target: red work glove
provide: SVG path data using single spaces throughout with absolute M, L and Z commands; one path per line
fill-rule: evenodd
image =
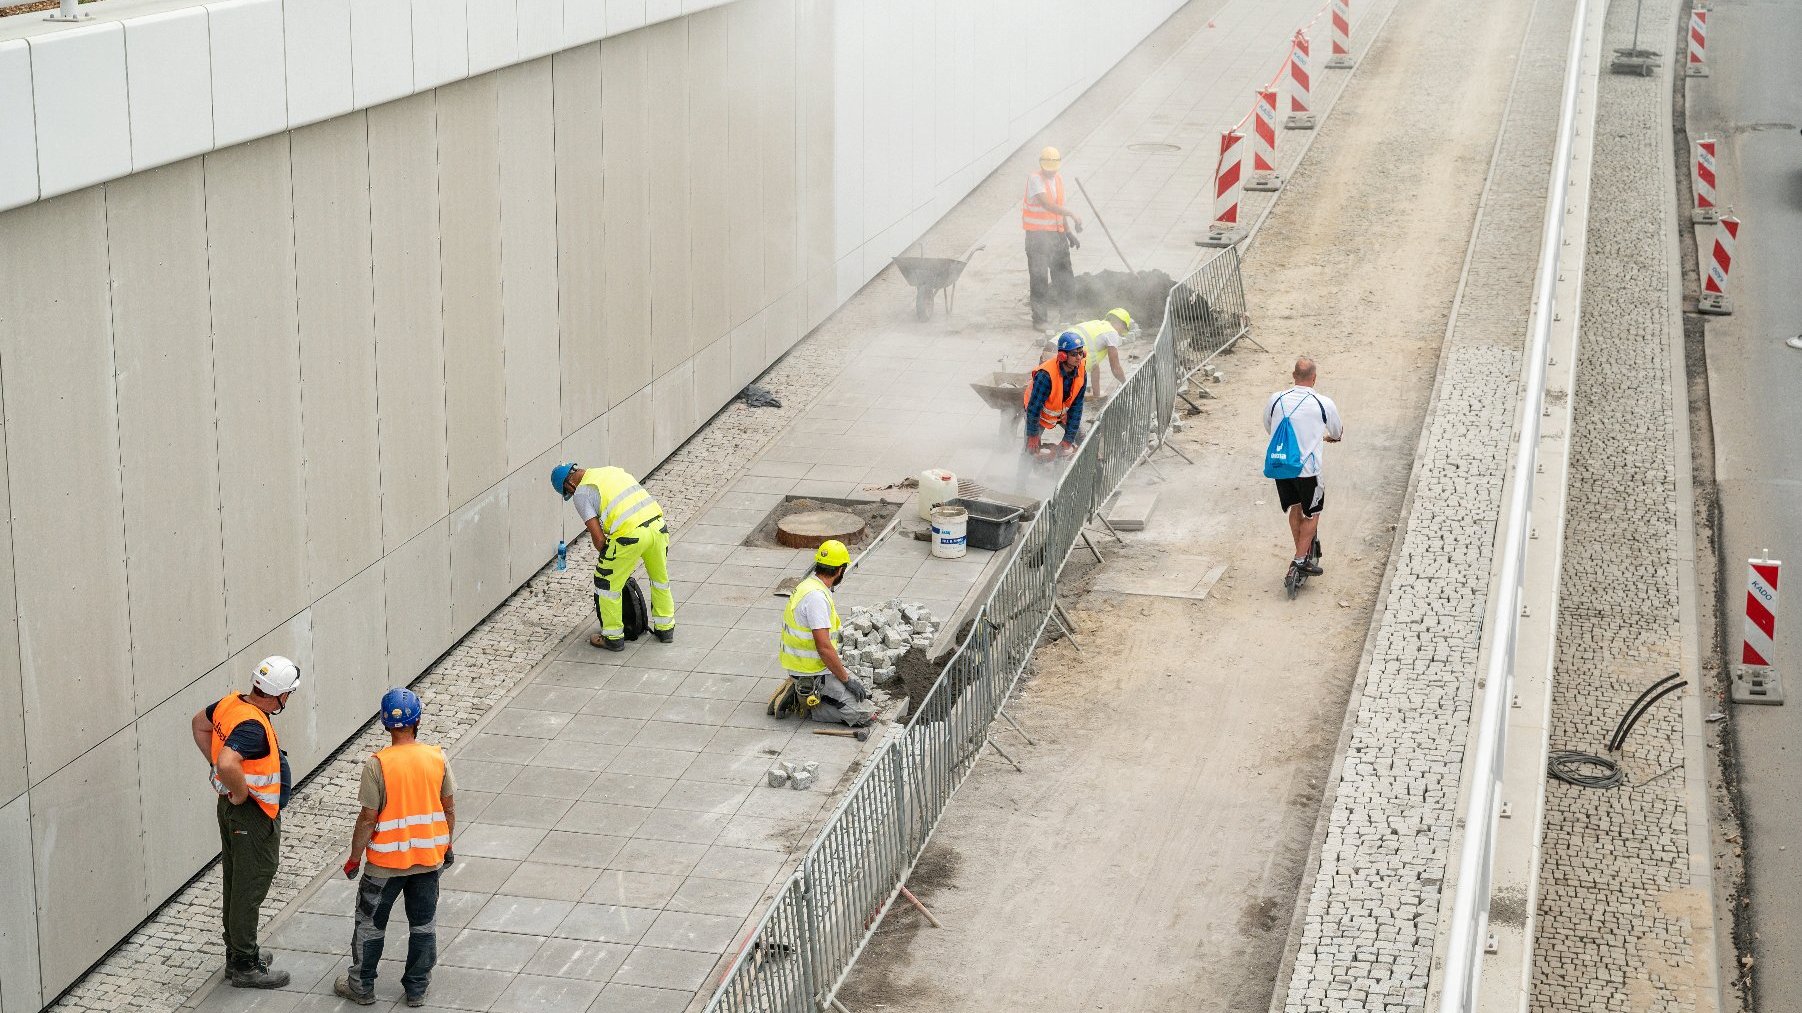
M 1058 450 L 1059 456 L 1067 458 L 1073 456 L 1076 452 L 1076 445 L 1068 439 L 1060 443 Z
M 1040 452 L 1041 446 L 1041 437 L 1038 435 L 1034 435 L 1027 438 L 1026 445 L 1026 450 L 1029 455 L 1036 455 Z
M 347 859 L 342 868 L 347 879 L 356 879 L 357 875 L 360 870 L 360 862 L 357 858 L 353 857 Z

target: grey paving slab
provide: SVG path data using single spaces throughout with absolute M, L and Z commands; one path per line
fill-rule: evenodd
M 563 864 L 529 861 L 520 865 L 502 886 L 500 893 L 516 897 L 549 898 L 578 897 L 599 874 L 599 869 Z
M 686 843 L 634 839 L 627 842 L 609 863 L 609 867 L 621 870 L 685 876 L 692 873 L 707 851 L 706 846 Z
M 644 719 L 615 717 L 593 714 L 578 714 L 572 718 L 559 735 L 558 741 L 564 741 L 621 746 L 627 745 L 644 723 Z
M 641 945 L 698 951 L 716 956 L 731 946 L 743 919 L 726 916 L 664 910 L 641 939 Z M 644 984 L 656 984 L 649 982 L 636 982 Z
M 676 810 L 668 808 L 658 808 L 637 829 L 636 836 L 654 840 L 706 844 L 712 843 L 721 833 L 728 818 L 727 814 Z
M 697 754 L 691 751 L 637 746 L 628 746 L 621 749 L 612 762 L 607 765 L 606 770 L 611 773 L 640 774 L 660 777 L 679 778 L 692 762 Z
M 741 784 L 760 779 L 773 764 L 773 758 L 765 756 L 748 756 L 725 753 L 704 753 L 695 759 L 684 773 L 684 779 L 723 782 L 733 784 Z
M 578 688 L 593 690 L 603 689 L 615 665 L 611 663 L 566 660 L 557 662 L 541 672 L 538 678 L 537 685 Z
M 482 819 L 484 823 L 549 829 L 554 827 L 573 804 L 569 800 L 508 793 L 495 797 L 485 809 Z M 538 768 L 528 768 L 521 776 L 529 778 Z
M 574 804 L 556 828 L 561 831 L 588 834 L 598 834 L 631 837 L 654 809 L 636 806 L 584 801 Z
M 530 853 L 532 862 L 599 868 L 608 865 L 628 841 L 628 837 L 603 833 L 582 833 L 554 830 Z
M 492 824 L 474 823 L 459 829 L 453 845 L 460 858 L 464 855 L 508 859 L 525 859 L 543 839 L 547 830 L 536 828 L 512 827 Z
M 614 904 L 583 904 L 576 905 L 559 929 L 559 937 L 635 945 L 661 912 L 657 909 L 632 907 Z
M 784 819 L 739 815 L 728 818 L 712 843 L 728 846 L 785 852 L 799 844 L 798 837 L 806 828 L 806 824 Z
M 487 902 L 489 894 L 443 888 L 442 879 L 436 914 L 436 922 L 440 927 L 460 928 L 466 926 Z M 397 904 L 396 918 L 405 918 Z
M 496 1013 L 584 1013 L 599 995 L 602 987 L 601 983 L 580 979 L 530 975 L 523 974 L 514 978 L 503 993 L 489 1008 Z
M 750 882 L 693 877 L 684 878 L 663 904 L 669 910 L 738 918 L 748 915 L 768 891 L 766 887 Z
M 686 645 L 692 635 L 708 628 L 729 628 L 742 611 L 740 607 L 695 603 L 691 601 L 683 604 L 680 609 L 677 645 Z
M 540 765 L 536 763 L 524 767 L 508 785 L 505 794 L 518 798 L 527 804 L 542 804 L 579 798 L 599 775 L 593 771 L 565 767 Z M 590 752 L 585 749 L 558 750 L 558 752 Z M 525 799 L 528 796 L 536 797 L 535 801 Z M 506 822 L 501 819 L 492 822 Z
M 494 894 L 518 866 L 521 861 L 478 856 L 467 851 L 460 835 L 456 843 L 456 862 L 441 875 L 441 891 L 456 890 L 479 894 Z
M 742 698 L 748 681 L 755 681 L 752 677 L 726 673 L 696 672 L 690 674 L 677 688 L 674 695 L 736 701 Z
M 574 902 L 534 897 L 511 896 L 502 894 L 493 896 L 471 922 L 469 927 L 476 930 L 548 936 L 571 910 Z
M 586 940 L 557 938 L 547 940 L 522 971 L 527 975 L 584 979 L 597 982 L 607 982 L 631 950 L 628 945 Z
M 614 981 L 623 984 L 691 991 L 698 990 L 705 982 L 710 971 L 718 959 L 718 954 L 649 946 L 638 946 L 633 949 L 614 976 Z
M 784 862 L 781 854 L 764 850 L 731 847 L 715 845 L 708 848 L 689 871 L 694 875 L 709 878 L 736 880 L 757 883 L 768 883 Z
M 595 695 L 593 690 L 547 685 L 531 685 L 521 690 L 511 702 L 510 707 L 554 712 L 564 714 L 571 714 L 582 710 Z
M 703 749 L 719 728 L 713 725 L 661 720 L 651 720 L 641 727 L 630 742 L 629 746 L 682 750 L 697 752 Z
M 601 716 L 645 720 L 655 717 L 668 701 L 666 695 L 647 693 L 637 693 L 606 690 L 594 694 L 582 709 L 582 713 Z
M 569 712 L 528 709 L 509 705 L 491 719 L 486 732 L 493 734 L 543 739 L 554 738 L 570 718 Z
M 681 876 L 610 869 L 601 872 L 583 897 L 584 902 L 595 904 L 658 909 L 663 908 L 684 880 Z
M 526 965 L 544 941 L 546 937 L 535 935 L 466 929 L 453 943 L 440 949 L 440 963 L 453 966 L 512 972 L 517 972 Z
M 459 788 L 490 792 L 504 790 L 523 767 L 517 763 L 503 763 L 480 760 L 459 755 L 454 762 L 455 777 Z
M 735 701 L 694 697 L 677 696 L 661 701 L 653 717 L 659 722 L 677 722 L 718 727 L 725 724 L 737 706 Z
M 545 747 L 545 739 L 487 733 L 481 733 L 474 737 L 459 755 L 470 759 L 514 763 L 527 763 Z
M 433 970 L 427 997 L 431 1003 L 448 1008 L 487 1011 L 512 982 L 514 975 L 510 972 L 440 965 Z

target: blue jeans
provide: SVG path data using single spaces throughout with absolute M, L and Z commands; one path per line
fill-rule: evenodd
M 425 993 L 436 958 L 435 911 L 439 893 L 440 870 L 383 878 L 375 878 L 365 874 L 359 883 L 355 913 L 349 975 L 351 982 L 359 991 L 372 990 L 383 949 L 389 916 L 397 898 L 404 896 L 404 906 L 410 930 L 408 951 L 401 983 L 407 996 L 420 996 Z

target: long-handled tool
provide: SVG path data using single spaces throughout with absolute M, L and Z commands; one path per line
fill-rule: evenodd
M 1110 243 L 1120 257 L 1128 272 L 1133 274 L 1137 273 L 1112 235 L 1098 207 L 1088 194 L 1080 178 L 1073 178 L 1079 190 L 1090 207 L 1097 221 L 1101 226 Z
M 813 734 L 817 735 L 841 737 L 852 737 L 861 742 L 868 740 L 870 733 L 867 727 L 849 730 L 814 730 Z

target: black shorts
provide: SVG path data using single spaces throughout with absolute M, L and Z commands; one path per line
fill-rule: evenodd
M 1324 490 L 1320 485 L 1317 475 L 1290 479 L 1275 479 L 1281 509 L 1285 512 L 1296 506 L 1301 506 L 1303 517 L 1312 517 L 1317 515 L 1324 509 Z

